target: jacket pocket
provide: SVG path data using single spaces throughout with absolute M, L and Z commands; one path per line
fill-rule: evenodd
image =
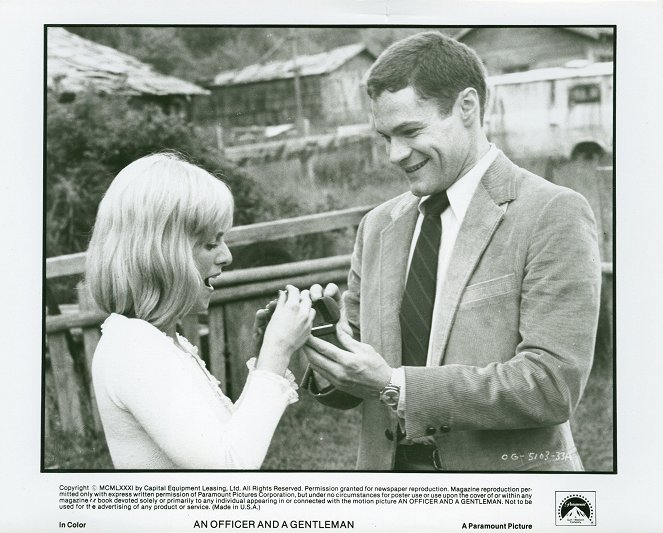
M 516 287 L 516 281 L 514 272 L 506 275 L 469 285 L 465 289 L 459 305 L 463 305 L 475 302 L 479 302 L 494 297 L 512 292 Z

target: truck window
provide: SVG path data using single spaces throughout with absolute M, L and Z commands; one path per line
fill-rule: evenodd
M 598 103 L 601 99 L 601 95 L 600 86 L 597 84 L 583 84 L 579 85 L 575 85 L 569 89 L 569 105 L 585 103 Z

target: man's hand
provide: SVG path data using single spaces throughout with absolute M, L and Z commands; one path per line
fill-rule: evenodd
M 337 285 L 333 283 L 328 283 L 323 290 L 322 285 L 315 284 L 310 287 L 310 297 L 313 303 L 314 302 L 320 299 L 324 296 L 328 296 L 333 298 L 336 302 L 340 304 L 340 291 Z
M 392 369 L 376 351 L 369 345 L 354 340 L 341 326 L 337 325 L 337 338 L 345 348 L 344 350 L 318 338 L 310 337 L 302 349 L 313 369 L 321 376 L 333 384 L 336 388 L 362 398 L 377 398 L 380 391 L 391 379 Z
M 333 283 L 328 283 L 323 290 L 322 285 L 316 284 L 312 285 L 309 292 L 311 300 L 313 303 L 320 299 L 324 296 L 328 296 L 334 299 L 340 308 L 341 305 L 341 294 L 337 285 Z M 352 337 L 352 330 L 349 324 L 342 317 L 337 326 L 337 330 L 340 327 Z

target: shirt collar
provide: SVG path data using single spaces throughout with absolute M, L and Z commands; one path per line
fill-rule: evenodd
M 465 215 L 475 191 L 484 174 L 496 158 L 498 151 L 495 145 L 491 143 L 488 151 L 477 162 L 470 170 L 447 189 L 447 193 L 452 211 L 459 222 L 463 221 Z M 425 196 L 420 199 L 419 204 L 419 210 L 421 213 L 421 205 L 429 196 Z

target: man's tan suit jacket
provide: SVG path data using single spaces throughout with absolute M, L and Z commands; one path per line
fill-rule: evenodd
M 519 470 L 582 470 L 568 422 L 581 397 L 591 369 L 599 307 L 601 275 L 594 217 L 586 200 L 576 192 L 551 183 L 513 164 L 501 151 L 477 187 L 457 237 L 441 298 L 435 309 L 440 327 L 431 333 L 434 366 L 405 368 L 406 398 L 405 430 L 408 437 L 432 436 L 436 440 L 445 471 Z M 348 290 L 343 297 L 343 315 L 363 342 L 372 345 L 391 367 L 401 367 L 400 304 L 405 284 L 407 261 L 418 212 L 418 199 L 408 192 L 381 205 L 366 215 L 359 227 L 348 280 Z M 396 442 L 386 435 L 395 434 L 398 420 L 394 412 L 376 399 L 362 401 L 363 417 L 357 468 L 364 470 L 392 469 Z M 333 406 L 334 391 L 323 402 Z

